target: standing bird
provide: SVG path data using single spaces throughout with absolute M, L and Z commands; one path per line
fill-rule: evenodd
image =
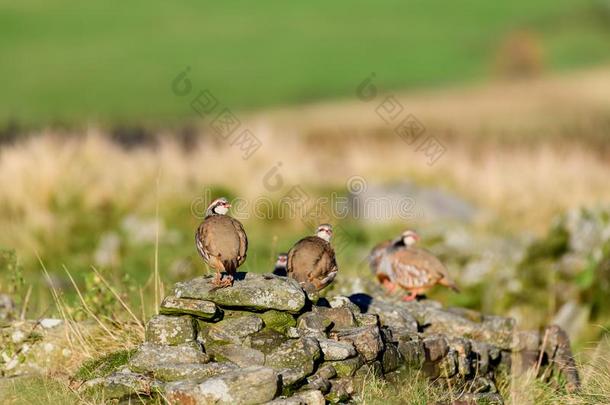
M 287 271 L 288 276 L 296 280 L 308 291 L 313 290 L 318 291 L 329 285 L 334 279 L 338 272 L 338 268 L 335 257 L 335 253 L 330 243 L 333 233 L 332 226 L 328 224 L 322 224 L 317 228 L 315 236 L 306 237 L 297 242 L 290 250 L 288 254 Z
M 367 258 L 368 260 L 371 271 L 382 285 L 384 287 L 391 293 L 396 290 L 396 285 L 391 282 L 389 277 L 390 276 L 381 271 L 381 267 L 380 264 L 384 255 L 390 248 L 395 247 L 404 246 L 402 235 L 394 239 L 383 241 L 374 247 Z
M 248 244 L 247 236 L 241 223 L 237 220 L 227 215 L 228 211 L 231 206 L 226 198 L 218 198 L 211 203 L 206 212 L 206 217 L 199 226 L 195 235 L 195 239 L 197 250 L 207 264 L 216 271 L 216 276 L 212 283 L 218 287 L 224 287 L 231 286 L 237 269 L 246 259 Z M 222 272 L 226 272 L 227 276 L 223 280 Z
M 410 301 L 438 284 L 445 286 L 459 293 L 458 288 L 451 279 L 445 266 L 431 252 L 414 246 L 420 238 L 414 231 L 407 231 L 402 234 L 402 243 L 389 246 L 381 258 L 376 275 L 381 280 L 387 278 L 391 284 L 396 285 L 407 291 L 408 295 L 404 297 L 404 301 Z
M 278 255 L 278 256 L 273 273 L 274 275 L 283 276 L 287 276 L 287 268 L 288 254 L 284 253 L 282 253 Z

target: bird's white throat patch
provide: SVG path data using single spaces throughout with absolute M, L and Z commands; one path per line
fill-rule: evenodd
M 220 205 L 214 209 L 214 211 L 215 213 L 221 215 L 225 215 L 227 214 L 229 210 L 226 206 Z
M 318 231 L 317 236 L 324 240 L 330 243 L 331 237 L 332 236 L 325 231 L 323 230 L 319 232 Z

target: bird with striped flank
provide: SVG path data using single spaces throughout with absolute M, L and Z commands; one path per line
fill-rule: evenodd
M 408 292 L 403 300 L 412 301 L 438 284 L 449 288 L 456 292 L 460 291 L 449 275 L 447 269 L 438 258 L 428 251 L 415 246 L 420 239 L 419 234 L 409 229 L 401 235 L 400 241 L 396 240 L 386 246 L 383 252 L 378 252 L 378 264 L 375 272 L 378 279 L 391 293 L 398 287 Z

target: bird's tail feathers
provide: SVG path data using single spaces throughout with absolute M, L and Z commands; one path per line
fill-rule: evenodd
M 462 292 L 460 290 L 454 282 L 446 278 L 444 278 L 440 280 L 440 284 L 451 289 L 453 291 L 457 293 L 458 293 Z
M 226 273 L 232 275 L 236 273 L 238 267 L 238 263 L 237 259 L 233 259 L 235 260 L 225 260 L 222 262 Z

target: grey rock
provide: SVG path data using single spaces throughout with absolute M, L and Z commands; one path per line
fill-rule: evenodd
M 369 306 L 368 312 L 377 314 L 379 317 L 381 325 L 387 326 L 393 329 L 414 333 L 418 333 L 418 323 L 414 316 L 407 310 L 390 302 L 374 299 Z
M 318 390 L 308 390 L 306 391 L 301 391 L 288 398 L 279 398 L 270 402 L 269 402 L 264 405 L 324 405 L 326 402 L 323 393 Z
M 246 337 L 262 330 L 264 325 L 262 319 L 254 315 L 247 315 L 234 318 L 225 319 L 209 327 L 207 331 L 207 337 L 212 340 L 229 343 L 241 344 Z
M 402 355 L 395 344 L 391 343 L 386 343 L 384 351 L 382 355 L 381 362 L 383 369 L 383 373 L 389 373 L 398 369 L 403 363 Z
M 202 382 L 182 381 L 167 384 L 165 388 L 165 397 L 170 404 L 209 405 L 207 404 L 234 405 L 238 404 L 248 405 L 261 404 L 272 400 L 277 394 L 279 387 L 278 375 L 273 369 L 265 367 L 249 367 L 229 372 L 210 378 Z
M 416 368 L 421 367 L 426 358 L 425 350 L 423 342 L 417 336 L 413 337 L 408 337 L 404 336 L 399 339 L 398 345 L 398 349 L 406 365 Z
M 348 358 L 353 357 L 357 354 L 353 344 L 350 342 L 342 342 L 330 339 L 324 339 L 318 339 L 320 347 L 324 356 L 324 360 L 328 361 L 343 360 Z
M 170 382 L 182 380 L 188 380 L 199 381 L 235 370 L 239 367 L 231 363 L 209 363 L 205 364 L 195 363 L 193 364 L 163 364 L 156 367 L 153 374 L 156 379 L 167 382 Z
M 181 364 L 198 363 L 203 364 L 208 362 L 209 358 L 201 349 L 197 343 L 192 342 L 186 344 L 175 346 L 164 346 L 148 343 L 144 343 L 138 350 L 130 360 L 129 364 L 129 368 L 133 371 L 142 373 L 153 372 L 159 367 L 165 364 Z
M 332 361 L 324 362 L 334 367 L 336 371 L 338 377 L 349 377 L 353 376 L 360 367 L 364 364 L 364 359 L 359 354 L 358 356 L 344 360 L 336 361 Z
M 294 313 L 298 313 L 305 306 L 305 294 L 296 281 L 292 279 L 252 273 L 239 273 L 232 287 L 222 288 L 215 288 L 212 284 L 212 277 L 200 277 L 190 281 L 176 284 L 174 291 L 175 296 L 179 298 L 190 298 L 211 301 L 222 307 L 244 308 L 254 310 L 268 310 L 272 309 Z
M 460 375 L 465 376 L 469 375 L 471 371 L 470 357 L 472 352 L 472 346 L 470 341 L 466 339 L 462 338 L 457 338 L 447 338 L 447 342 L 450 349 L 456 352 L 458 361 L 458 371 Z
M 465 393 L 459 397 L 458 401 L 461 403 L 470 404 L 475 404 L 498 405 L 504 405 L 504 401 L 501 395 L 496 393 Z
M 329 301 L 331 308 L 347 308 L 354 314 L 362 313 L 361 312 L 360 308 L 347 297 L 345 296 L 333 296 Z
M 331 338 L 341 341 L 351 342 L 359 353 L 363 356 L 366 361 L 372 361 L 376 359 L 379 354 L 383 349 L 384 345 L 381 339 L 379 328 L 375 326 L 364 326 L 360 327 L 331 332 Z
M 282 334 L 274 330 L 265 328 L 261 331 L 250 336 L 244 340 L 244 345 L 260 351 L 264 353 L 264 354 L 268 354 L 274 350 L 288 340 L 288 338 Z
M 336 371 L 333 366 L 328 364 L 324 364 L 312 375 L 307 378 L 307 384 L 301 389 L 310 390 L 318 390 L 326 394 L 330 389 L 331 385 L 330 380 L 337 376 Z
M 285 334 L 288 329 L 292 327 L 296 326 L 296 321 L 292 315 L 286 312 L 279 311 L 275 310 L 267 311 L 260 315 L 261 319 L 263 320 L 266 327 L 282 334 Z
M 108 377 L 94 379 L 83 384 L 79 389 L 82 392 L 89 395 L 96 394 L 102 394 L 107 399 L 119 399 L 133 395 L 144 396 L 149 396 L 152 392 L 152 379 L 148 377 L 138 374 L 126 372 L 111 373 Z
M 446 338 L 443 336 L 433 336 L 423 339 L 424 350 L 425 349 L 426 360 L 431 362 L 435 362 L 443 358 L 449 351 L 449 347 Z
M 465 337 L 471 339 L 488 343 L 503 349 L 511 349 L 513 346 L 513 336 L 515 329 L 515 322 L 513 318 L 493 317 L 482 317 L 483 322 L 475 322 L 471 320 L 473 316 L 460 316 L 453 312 L 440 308 L 433 303 L 427 302 L 397 302 L 396 304 L 408 310 L 417 320 L 418 324 L 427 326 L 424 333 L 432 335 L 440 334 L 455 337 Z
M 331 387 L 330 391 L 325 397 L 331 404 L 342 403 L 348 401 L 355 392 L 353 378 L 340 378 L 331 380 Z
M 322 307 L 314 307 L 313 312 L 318 314 L 322 316 L 331 322 L 334 329 L 348 328 L 357 326 L 355 317 L 352 311 L 347 307 L 332 308 Z
M 157 315 L 150 319 L 146 327 L 146 334 L 145 341 L 151 343 L 161 345 L 178 345 L 195 341 L 196 335 L 196 322 L 190 315 L 176 316 Z
M 326 332 L 329 330 L 332 325 L 332 321 L 325 317 L 320 314 L 312 312 L 307 312 L 299 317 L 297 320 L 297 327 L 301 336 L 313 336 L 322 338 L 326 336 Z
M 301 337 L 301 335 L 299 329 L 295 327 L 289 327 L 286 331 L 286 335 L 288 338 L 295 339 Z
M 207 351 L 217 362 L 225 362 L 227 361 L 235 364 L 241 367 L 245 367 L 255 365 L 263 365 L 265 362 L 265 355 L 261 351 L 251 348 L 235 344 L 227 344 L 225 345 L 212 345 L 207 347 Z
M 437 365 L 440 377 L 445 378 L 450 378 L 454 376 L 458 373 L 458 355 L 455 351 L 450 349 L 446 356 L 442 358 L 440 362 Z
M 365 314 L 356 314 L 354 315 L 358 325 L 361 326 L 375 326 L 375 327 L 379 326 L 379 318 L 377 314 L 367 313 Z
M 163 301 L 160 308 L 160 313 L 167 315 L 174 315 L 189 314 L 201 319 L 210 321 L 222 318 L 222 312 L 214 302 L 196 299 L 180 298 L 173 296 L 167 296 Z
M 280 372 L 284 385 L 291 385 L 299 381 L 312 374 L 315 368 L 315 361 L 320 358 L 321 352 L 318 342 L 314 338 L 306 337 L 288 341 L 267 356 L 265 365 L 271 367 Z

